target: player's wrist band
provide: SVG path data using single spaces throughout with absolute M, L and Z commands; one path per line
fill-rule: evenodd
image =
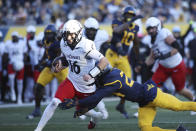
M 89 75 L 94 78 L 100 73 L 101 73 L 101 69 L 97 66 L 94 67 L 94 68 L 89 71 Z

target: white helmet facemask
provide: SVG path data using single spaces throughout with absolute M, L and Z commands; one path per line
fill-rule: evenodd
M 67 41 L 67 39 L 70 33 L 71 34 L 75 34 L 75 38 L 74 38 L 72 43 L 70 44 L 71 43 L 67 43 L 71 46 L 74 46 L 75 47 L 80 41 L 82 37 L 83 27 L 79 21 L 75 20 L 70 20 L 66 22 L 63 27 L 63 40 L 66 41 Z

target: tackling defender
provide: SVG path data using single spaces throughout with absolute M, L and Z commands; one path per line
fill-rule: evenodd
M 101 99 L 107 96 L 113 95 L 111 94 L 115 93 L 119 93 L 124 96 L 125 99 L 129 101 L 136 102 L 139 104 L 139 110 L 138 108 L 139 115 L 138 119 L 139 123 L 138 123 L 141 130 L 142 131 L 188 131 L 181 126 L 179 126 L 177 130 L 167 129 L 163 129 L 159 127 L 155 126 L 156 127 L 152 126 L 152 124 L 156 115 L 156 108 L 158 107 L 170 110 L 177 111 L 196 111 L 196 102 L 181 101 L 174 96 L 166 93 L 162 92 L 152 80 L 150 80 L 143 84 L 141 84 L 128 78 L 123 72 L 115 68 L 111 69 L 107 69 L 103 74 L 100 74 L 98 78 L 100 83 L 102 83 L 103 86 L 95 92 L 95 94 L 83 99 L 79 100 L 65 99 L 64 102 L 59 104 L 60 109 L 68 109 L 76 105 L 81 107 L 81 109 L 76 111 L 74 115 L 79 116 L 89 110 L 94 108 Z

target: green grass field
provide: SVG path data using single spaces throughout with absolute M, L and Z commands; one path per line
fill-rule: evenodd
M 33 130 L 36 126 L 40 118 L 37 118 L 33 120 L 29 120 L 25 119 L 26 115 L 32 111 L 33 110 L 33 106 L 29 107 L 18 107 L 4 108 L 0 108 L 0 131 L 33 131 Z M 99 122 L 95 129 L 92 130 L 96 131 L 139 131 L 139 129 L 137 123 L 137 119 L 132 117 L 129 119 L 125 119 L 120 113 L 115 110 L 115 107 L 118 102 L 119 101 L 116 101 L 112 102 L 105 102 L 107 108 L 109 112 L 109 117 L 107 120 L 103 120 L 99 121 Z M 73 109 L 65 111 L 60 111 L 62 110 L 57 109 L 54 116 L 53 117 L 48 123 L 44 129 L 44 131 L 84 131 L 88 130 L 87 127 L 89 121 L 88 117 L 87 119 L 83 121 L 78 119 L 73 118 Z M 167 128 L 174 129 L 180 124 L 178 123 L 184 123 L 183 125 L 192 131 L 196 131 L 196 116 L 190 116 L 190 112 L 176 112 L 160 109 L 158 109 L 157 115 L 154 124 L 163 128 Z M 130 115 L 131 115 L 137 111 L 137 109 L 133 107 L 137 105 L 130 102 L 126 102 L 126 108 Z M 44 110 L 45 106 L 43 106 L 42 110 Z

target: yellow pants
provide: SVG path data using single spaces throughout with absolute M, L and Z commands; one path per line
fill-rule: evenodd
M 112 67 L 118 68 L 119 69 L 125 73 L 127 77 L 131 78 L 131 68 L 129 63 L 128 60 L 127 56 L 120 56 L 115 52 L 110 49 L 109 48 L 106 52 L 106 57 L 110 63 Z
M 156 115 L 156 107 L 161 107 L 159 108 L 167 109 L 175 111 L 196 111 L 196 102 L 186 101 L 181 101 L 174 96 L 166 93 L 163 93 L 159 88 L 157 91 L 157 97 L 153 100 L 155 101 L 151 102 L 147 105 L 138 109 L 139 116 L 138 117 L 139 122 L 139 126 L 141 129 L 141 131 L 176 131 L 176 129 L 162 129 L 158 127 L 152 127 L 152 124 Z
M 50 68 L 49 67 L 45 67 L 41 72 L 37 80 L 37 83 L 42 84 L 40 85 L 45 86 L 49 83 L 55 78 L 53 77 L 56 77 L 58 81 L 58 83 L 61 83 L 64 79 L 65 81 L 65 79 L 67 76 L 68 72 L 68 68 L 64 69 L 60 72 L 56 73 L 52 72 Z

